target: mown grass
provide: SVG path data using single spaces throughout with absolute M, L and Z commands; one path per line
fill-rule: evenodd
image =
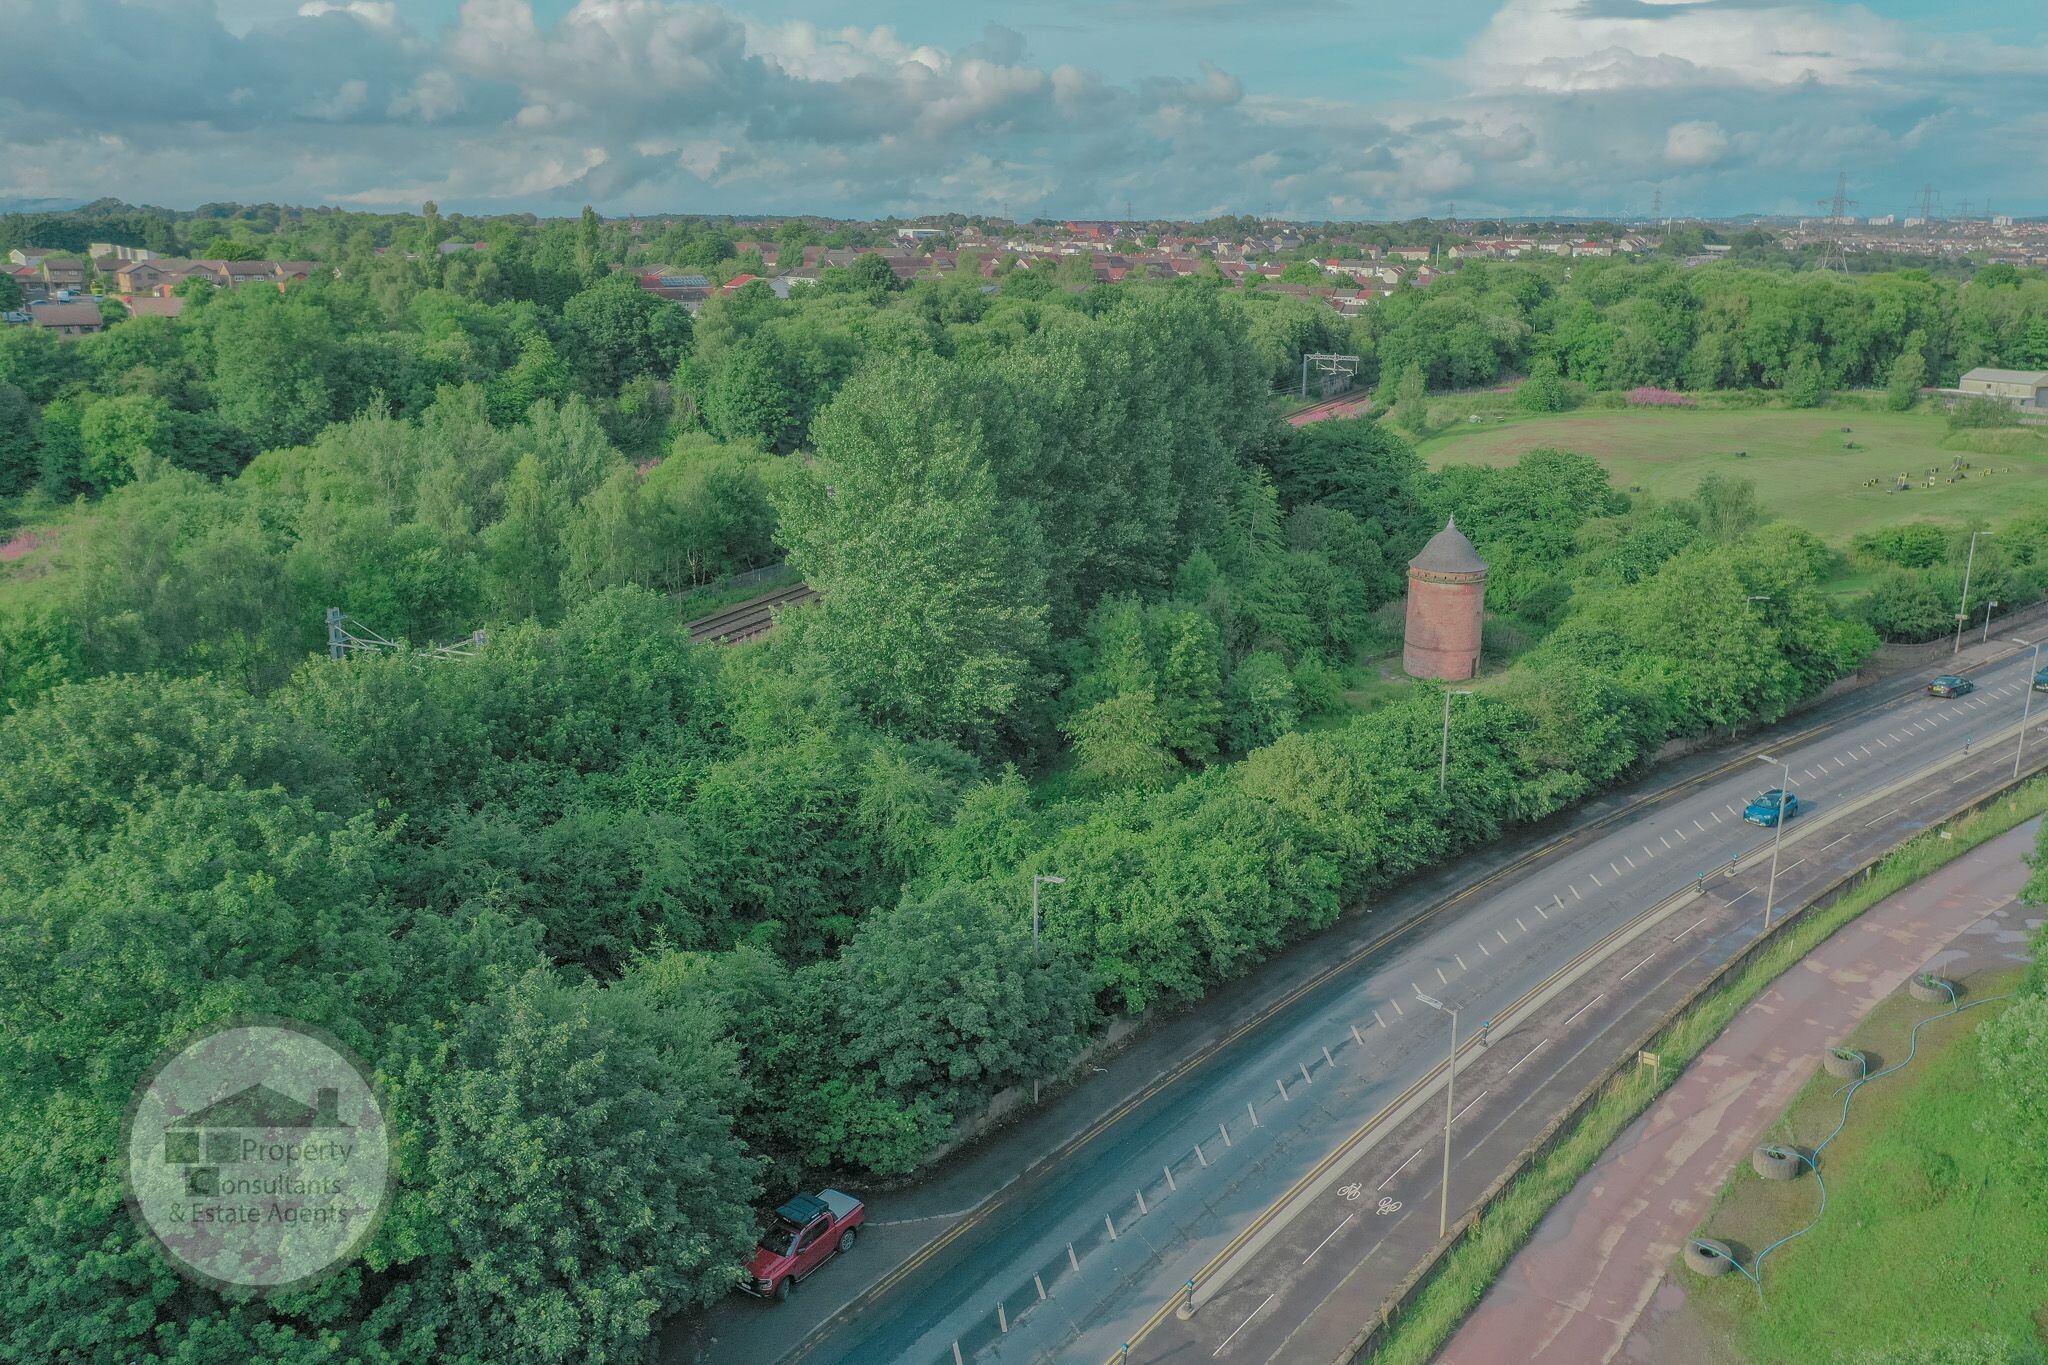
M 1930 830 L 1889 853 L 1864 881 L 1827 907 L 1797 914 L 1756 958 L 1665 1030 L 1648 1046 L 1664 1060 L 1656 1079 L 1633 1075 L 1611 1082 L 1577 1121 L 1482 1213 L 1471 1230 L 1441 1261 L 1437 1272 L 1385 1337 L 1361 1358 L 1386 1365 L 1427 1365 L 1558 1199 L 1562 1198 L 1618 1135 L 1770 982 L 1837 930 L 1880 901 L 1981 844 L 2048 809 L 2048 780 L 2036 779 L 1987 809 L 1946 826 L 1949 840 Z
M 2016 1159 L 2027 1135 L 1988 1091 L 1973 1034 L 2006 1005 L 1999 1001 L 1924 1026 L 1911 1067 L 1858 1090 L 1845 1129 L 1821 1158 L 1829 1201 L 1817 1227 L 1768 1256 L 1762 1268 L 1763 1292 L 1741 1275 L 1687 1283 L 1691 1303 L 1706 1329 L 1757 1362 L 1851 1360 L 1874 1348 L 1993 1335 L 2019 1343 L 2036 1340 L 2034 1317 L 2048 1302 L 2048 1205 L 2019 1172 L 2031 1168 Z M 1754 1258 L 1756 1251 L 1812 1222 L 1820 1191 L 1811 1177 L 1780 1183 L 1762 1181 L 1745 1166 L 1723 1187 L 1705 1230 Z M 1944 1009 L 1900 994 L 1882 1004 L 1848 1039 L 1881 1069 L 1906 1058 L 1912 1026 Z M 1773 1139 L 1811 1149 L 1841 1120 L 1840 1081 L 1822 1074 L 1804 1087 L 1769 1133 Z M 1968 998 L 1989 1000 L 2016 987 L 2024 971 L 1970 979 Z
M 2048 507 L 2048 445 L 2014 440 L 1995 454 L 1998 473 L 1924 487 L 1928 469 L 1948 470 L 1958 453 L 1945 447 L 1946 419 L 1934 411 L 1878 412 L 1849 407 L 1813 409 L 1700 409 L 1591 410 L 1454 425 L 1418 447 L 1432 468 L 1449 463 L 1509 464 L 1538 447 L 1558 447 L 1594 457 L 1608 469 L 1616 485 L 1666 497 L 1689 494 L 1707 473 L 1720 472 L 1750 479 L 1767 514 L 1792 521 L 1839 545 L 1874 527 L 1910 518 L 1959 525 Z M 1901 472 L 1918 481 L 1909 492 L 1884 491 Z

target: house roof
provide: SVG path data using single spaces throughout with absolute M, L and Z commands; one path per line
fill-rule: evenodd
M 1978 367 L 1961 376 L 1964 381 L 1974 380 L 1985 382 L 2025 385 L 2036 387 L 2048 386 L 2048 370 L 2036 371 L 2025 371 Z
M 47 327 L 86 326 L 101 326 L 105 322 L 97 303 L 89 302 L 31 303 L 30 310 L 36 324 Z
M 1456 528 L 1454 515 L 1448 520 L 1445 528 L 1434 536 L 1410 563 L 1411 568 L 1444 573 L 1484 573 L 1488 566 L 1477 554 L 1472 542 Z
M 184 310 L 187 300 L 182 297 L 167 297 L 141 296 L 124 298 L 122 301 L 132 316 L 150 316 L 179 317 Z

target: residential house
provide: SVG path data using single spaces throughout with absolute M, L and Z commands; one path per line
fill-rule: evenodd
M 32 304 L 30 310 L 34 324 L 54 332 L 61 336 L 76 336 L 92 334 L 104 330 L 105 325 L 98 302 L 88 300 L 72 302 L 51 302 Z
M 55 250 L 29 246 L 11 249 L 8 254 L 9 261 L 14 265 L 38 268 L 44 259 L 58 254 Z
M 184 263 L 154 257 L 149 259 L 128 261 L 118 264 L 111 273 L 118 291 L 123 295 L 161 293 L 173 286 L 191 272 Z
M 156 253 L 144 248 L 108 243 L 89 243 L 87 254 L 97 262 L 102 257 L 112 257 L 118 262 L 138 262 L 156 259 Z
M 50 293 L 55 294 L 63 290 L 79 291 L 85 288 L 86 265 L 81 259 L 51 256 L 42 258 L 40 265 L 41 276 Z
M 1418 246 L 1389 247 L 1387 255 L 1394 259 L 1409 262 L 1428 262 L 1431 256 L 1431 248 Z
M 16 265 L 10 267 L 8 273 L 22 289 L 25 300 L 32 303 L 47 301 L 50 291 L 41 276 L 39 266 Z

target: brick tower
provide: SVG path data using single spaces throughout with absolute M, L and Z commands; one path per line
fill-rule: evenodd
M 1470 540 L 1456 528 L 1454 516 L 1410 563 L 1403 666 L 1408 675 L 1454 681 L 1473 677 L 1481 650 L 1484 591 L 1488 566 L 1477 554 Z

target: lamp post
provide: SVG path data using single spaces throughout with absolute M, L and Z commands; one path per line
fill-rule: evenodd
M 1453 1114 L 1455 1073 L 1457 1057 L 1457 1028 L 1458 1010 L 1418 990 L 1417 995 L 1418 1002 L 1449 1015 L 1451 1026 L 1451 1038 L 1446 1091 L 1446 1111 L 1442 1183 L 1440 1199 L 1440 1240 L 1448 1235 L 1448 1187 L 1450 1176 L 1451 1148 L 1451 1127 Z
M 1983 631 L 1979 644 L 1988 643 L 1988 630 L 1992 613 L 2000 603 L 1995 599 L 1987 599 L 1983 627 Z
M 1966 623 L 1967 609 L 1967 594 L 1973 566 L 1975 545 L 1978 537 L 1995 534 L 1990 531 L 1972 532 L 1966 564 L 1966 571 L 1962 586 L 1957 617 L 1958 622 L 1955 643 L 1952 653 L 1959 653 L 1961 637 Z
M 1444 707 L 1439 782 L 1439 792 L 1446 790 L 1448 758 L 1448 746 L 1451 700 L 1455 696 L 1472 696 L 1471 690 L 1456 690 L 1446 689 L 1444 696 Z
M 1764 931 L 1768 933 L 1774 904 L 1775 882 L 1784 825 L 1786 821 L 1786 805 L 1789 799 L 1789 760 L 1783 764 L 1783 777 L 1780 785 L 1770 871 L 1767 886 L 1767 894 L 1764 919 Z M 1780 762 L 1769 755 L 1757 755 L 1757 761 L 1776 766 Z
M 1032 887 L 1032 921 L 1034 957 L 1039 947 L 1040 931 L 1040 914 L 1039 891 L 1042 884 L 1065 885 L 1065 879 L 1061 876 L 1046 874 L 1039 874 L 1033 876 Z
M 2031 712 L 2031 700 L 2034 690 L 2034 677 L 2039 673 L 2039 659 L 2042 643 L 2031 644 L 2015 639 L 2011 642 L 2030 648 L 2032 652 L 2032 661 L 2026 687 L 2026 697 L 2015 760 L 2014 779 L 2018 780 L 2024 751 L 2025 729 Z

